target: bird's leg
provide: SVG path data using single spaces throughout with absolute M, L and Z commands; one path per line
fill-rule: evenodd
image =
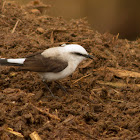
M 45 80 L 42 80 L 43 82 L 46 86 L 49 92 L 51 93 L 52 97 L 55 97 L 48 85 Z
M 57 84 L 61 90 L 62 90 L 67 93 L 68 93 L 64 86 L 62 86 L 59 82 L 55 81 L 56 84 L 57 82 Z

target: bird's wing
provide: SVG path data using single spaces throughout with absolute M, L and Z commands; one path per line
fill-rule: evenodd
M 51 57 L 44 57 L 44 56 L 40 54 L 35 54 L 37 55 L 33 55 L 26 58 L 23 65 L 21 69 L 26 70 L 38 72 L 55 72 L 53 73 L 59 72 L 65 69 L 68 65 L 68 63 L 59 59 L 58 59 Z

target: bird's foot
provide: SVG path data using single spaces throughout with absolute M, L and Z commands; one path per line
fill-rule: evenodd
M 68 92 L 64 86 L 59 83 L 60 82 L 55 81 L 56 84 L 57 82 L 57 84 L 61 90 L 62 90 L 66 93 L 68 93 Z
M 49 87 L 45 80 L 43 80 L 43 82 L 46 86 L 46 87 L 50 93 L 52 97 L 57 98 L 59 97 L 55 96 Z

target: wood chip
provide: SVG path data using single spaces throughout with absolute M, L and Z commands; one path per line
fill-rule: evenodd
M 15 135 L 19 137 L 23 137 L 21 138 L 25 137 L 20 133 L 15 131 L 11 128 L 7 127 L 9 128 L 7 128 L 4 130 Z
M 126 70 L 120 69 L 118 69 L 107 67 L 107 69 L 115 74 L 116 76 L 121 77 L 136 77 L 140 78 L 140 73 Z
M 103 71 L 107 70 L 111 72 L 115 75 L 119 77 L 131 77 L 140 78 L 140 73 L 138 72 L 130 71 L 122 69 L 118 69 L 111 67 L 102 67 L 98 69 L 93 69 L 93 71 Z
M 36 131 L 35 131 L 29 135 L 31 139 L 32 140 L 42 140 Z
M 40 27 L 39 27 L 38 26 L 37 31 L 42 34 L 46 31 L 42 28 Z
M 140 88 L 140 84 L 129 84 L 117 82 L 112 82 L 100 81 L 96 81 L 96 83 L 103 85 L 111 86 L 114 87 L 118 88 L 131 87 L 136 87 Z
M 41 14 L 39 10 L 37 9 L 31 9 L 31 13 L 39 15 L 40 14 Z

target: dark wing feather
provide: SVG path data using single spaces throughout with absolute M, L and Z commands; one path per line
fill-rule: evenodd
M 25 70 L 33 71 L 38 72 L 59 72 L 65 69 L 68 65 L 68 63 L 64 61 L 60 60 L 50 57 L 47 58 L 41 55 L 41 54 L 37 54 L 26 58 L 26 60 L 24 62 L 22 69 Z

